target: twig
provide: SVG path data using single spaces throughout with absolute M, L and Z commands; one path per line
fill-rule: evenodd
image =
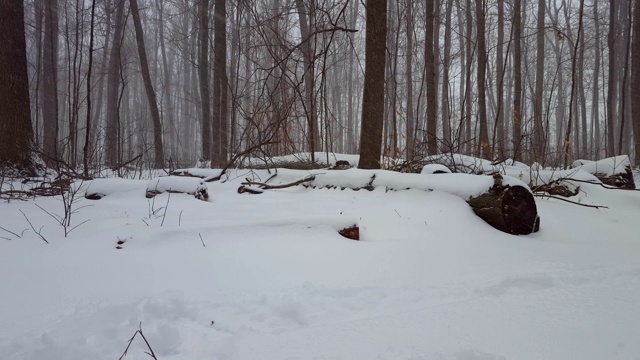
M 161 228 L 163 226 L 165 219 L 168 208 L 169 202 L 170 202 L 171 192 L 168 192 L 168 197 L 167 202 L 164 208 L 164 211 L 161 224 Z
M 562 178 L 555 180 L 558 181 L 572 181 L 589 184 L 598 185 L 606 189 L 613 190 L 617 190 L 636 191 L 640 191 L 640 189 L 633 189 L 614 187 L 606 186 L 606 185 L 602 183 L 598 183 L 591 181 L 574 179 L 572 178 Z
M 21 236 L 16 233 L 13 232 L 1 226 L 0 225 L 0 229 L 1 229 L 17 237 L 17 238 L 21 238 Z
M 181 226 L 181 219 L 183 211 L 184 210 L 181 210 L 179 216 L 179 226 Z
M 19 210 L 27 221 L 31 227 L 34 232 L 46 243 L 49 244 L 49 242 L 42 234 L 41 236 L 41 231 L 43 227 L 40 228 L 40 231 L 36 231 L 33 225 L 29 219 L 24 212 L 20 209 Z
M 402 218 L 402 217 L 396 209 L 394 209 L 394 210 L 399 217 Z
M 606 206 L 596 205 L 592 205 L 584 204 L 576 202 L 563 198 L 551 195 L 535 194 L 534 193 L 534 197 L 549 198 L 555 199 L 567 202 L 573 204 L 586 207 L 599 209 L 600 208 L 604 208 L 608 209 L 608 207 Z
M 206 246 L 200 233 L 199 232 L 199 236 L 202 243 L 203 247 L 207 247 Z
M 274 189 L 281 189 L 299 185 L 308 182 L 315 180 L 315 175 L 310 175 L 294 182 L 278 185 L 271 185 L 264 183 L 248 181 L 241 184 L 247 186 L 258 186 L 263 189 L 267 190 Z
M 141 219 L 148 227 L 149 225 L 144 219 Z
M 139 328 L 134 334 L 128 341 L 128 343 L 123 353 L 118 360 L 121 360 L 126 356 L 129 349 L 133 341 L 138 334 L 141 336 L 146 344 L 149 351 L 145 351 L 145 353 L 152 357 L 153 359 L 157 360 L 157 357 L 156 357 L 154 352 L 148 341 L 144 335 L 141 329 L 141 323 L 140 321 Z

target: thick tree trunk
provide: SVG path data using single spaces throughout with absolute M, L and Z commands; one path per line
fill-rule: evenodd
M 360 141 L 360 157 L 358 167 L 365 169 L 380 169 L 380 162 L 384 107 L 384 86 L 386 46 L 386 22 L 387 0 L 368 1 L 366 12 L 365 72 L 365 76 L 362 107 L 362 121 Z
M 139 57 L 142 76 L 149 104 L 151 119 L 152 119 L 154 142 L 154 168 L 159 169 L 164 168 L 164 154 L 162 136 L 162 126 L 156 99 L 156 95 L 152 85 L 144 42 L 143 30 L 138 7 L 137 0 L 130 0 L 131 13 L 133 18 L 136 36 L 137 48 Z
M 57 78 L 58 56 L 58 35 L 59 31 L 58 0 L 51 0 L 46 2 L 44 20 L 43 63 L 42 105 L 43 123 L 43 150 L 44 160 L 49 164 L 53 164 L 53 160 L 57 160 L 59 155 L 57 146 L 59 126 L 58 121 L 59 114 L 57 92 L 58 79 Z
M 107 112 L 105 141 L 106 163 L 111 166 L 115 166 L 119 162 L 120 127 L 119 104 L 121 66 L 122 68 L 121 51 L 123 38 L 124 22 L 124 10 L 125 0 L 117 0 L 114 22 L 115 26 L 108 68 L 107 83 Z
M 537 208 L 535 200 L 532 193 L 526 188 L 521 186 L 502 186 L 502 175 L 494 175 L 495 184 L 487 192 L 479 196 L 471 198 L 467 202 L 472 208 L 475 214 L 484 220 L 493 227 L 504 232 L 516 235 L 526 235 L 538 231 L 540 226 L 540 219 L 537 213 Z
M 225 164 L 227 160 L 228 145 L 227 142 L 228 135 L 227 134 L 227 98 L 228 90 L 226 54 L 226 0 L 215 0 L 214 9 L 214 62 L 213 85 L 213 125 L 212 130 L 213 140 L 212 145 L 213 149 L 211 157 L 212 161 L 212 166 L 220 166 Z
M 0 166 L 12 166 L 30 171 L 32 166 L 32 147 L 33 135 L 30 110 L 24 18 L 24 9 L 22 1 L 6 0 L 0 0 L 0 33 L 3 37 L 3 44 L 0 48 L 0 97 L 0 147 Z

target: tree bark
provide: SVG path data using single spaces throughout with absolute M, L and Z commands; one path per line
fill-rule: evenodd
M 522 107 L 521 103 L 522 95 L 522 83 L 521 79 L 522 73 L 522 64 L 521 60 L 522 54 L 522 25 L 521 16 L 522 12 L 521 5 L 521 0 L 514 0 L 514 36 L 515 40 L 513 56 L 514 58 L 514 84 L 513 107 L 513 160 L 520 161 L 522 152 L 521 146 L 522 130 Z
M 616 47 L 616 38 L 615 34 L 616 18 L 616 0 L 609 0 L 610 8 L 609 20 L 608 47 L 609 53 L 608 76 L 607 107 L 607 145 L 606 147 L 607 155 L 611 156 L 615 155 L 615 146 L 614 125 L 617 117 L 616 115 L 617 93 L 616 89 L 617 80 L 615 64 L 617 54 Z
M 115 166 L 119 162 L 120 127 L 119 105 L 120 83 L 120 74 L 122 65 L 121 54 L 121 49 L 123 40 L 124 22 L 124 10 L 125 0 L 117 0 L 114 22 L 115 25 L 111 51 L 109 60 L 107 80 L 107 107 L 106 111 L 107 117 L 106 122 L 105 149 L 106 163 L 111 166 Z
M 478 85 L 478 110 L 479 132 L 478 152 L 482 158 L 489 159 L 491 158 L 488 134 L 486 95 L 486 79 L 487 55 L 485 33 L 485 0 L 476 0 L 475 4 L 477 31 L 478 53 L 477 79 Z
M 212 166 L 220 166 L 225 164 L 227 160 L 227 136 L 227 98 L 228 90 L 226 54 L 226 0 L 215 0 L 214 7 L 214 62 L 213 85 L 213 123 L 212 132 L 213 138 L 212 145 L 213 149 L 211 157 L 212 161 Z
M 426 142 L 429 155 L 434 155 L 438 153 L 437 134 L 437 85 L 436 62 L 434 51 L 434 20 L 435 16 L 434 11 L 434 0 L 426 0 L 425 9 L 426 14 L 425 31 L 425 56 L 426 98 L 426 127 L 427 131 Z
M 0 33 L 3 37 L 3 44 L 0 48 L 0 97 L 0 148 L 0 166 L 7 166 L 32 171 L 32 148 L 33 134 L 30 109 L 26 51 L 24 16 L 24 7 L 22 1 L 6 0 L 0 0 Z
M 43 150 L 44 159 L 47 164 L 53 164 L 53 160 L 57 160 L 59 155 L 57 146 L 59 126 L 58 121 L 59 114 L 57 93 L 58 77 L 57 79 L 58 56 L 58 35 L 59 31 L 58 0 L 51 0 L 46 2 L 44 20 L 43 63 L 42 105 L 43 123 Z
M 545 22 L 545 0 L 538 0 L 537 19 L 536 54 L 536 77 L 534 99 L 534 120 L 533 143 L 533 160 L 545 165 L 545 138 L 543 132 L 543 100 L 545 49 L 544 44 Z
M 199 0 L 198 5 L 198 21 L 199 28 L 198 35 L 198 66 L 199 82 L 201 103 L 202 127 L 201 131 L 202 137 L 202 152 L 201 156 L 204 161 L 211 160 L 212 144 L 211 146 L 212 136 L 211 101 L 210 96 L 209 73 L 209 0 Z
M 150 108 L 150 113 L 152 120 L 154 140 L 154 168 L 159 169 L 164 168 L 164 154 L 162 136 L 162 126 L 156 99 L 156 95 L 152 85 L 146 53 L 143 30 L 138 7 L 137 0 L 130 0 L 131 13 L 133 18 L 136 36 L 137 48 L 139 57 L 142 76 Z
M 366 15 L 365 65 L 365 75 L 362 108 L 362 120 L 360 142 L 360 157 L 358 167 L 364 169 L 380 169 L 380 163 L 384 107 L 384 86 L 386 46 L 386 22 L 387 0 L 371 0 L 367 2 Z
M 632 45 L 631 72 L 630 91 L 634 94 L 640 94 L 640 1 L 636 1 L 635 3 L 633 15 L 633 30 Z M 636 165 L 640 164 L 640 101 L 632 101 L 632 121 L 634 138 L 635 156 L 635 163 Z

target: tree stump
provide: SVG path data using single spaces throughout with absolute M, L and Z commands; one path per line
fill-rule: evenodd
M 494 176 L 495 183 L 487 192 L 476 197 L 472 197 L 467 201 L 476 215 L 495 228 L 504 232 L 516 235 L 526 235 L 539 231 L 540 221 L 537 211 L 537 207 L 533 195 L 527 188 L 518 185 L 514 186 L 502 186 L 502 176 L 498 174 Z

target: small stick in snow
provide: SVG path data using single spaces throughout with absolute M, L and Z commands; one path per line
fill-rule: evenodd
M 16 233 L 13 232 L 1 226 L 0 225 L 0 229 L 1 229 L 17 237 L 17 238 L 21 238 L 21 236 Z
M 608 209 L 608 207 L 607 206 L 597 205 L 592 205 L 584 204 L 572 201 L 564 198 L 551 195 L 538 194 L 534 194 L 535 197 L 550 198 L 564 201 L 572 204 L 586 207 L 600 209 L 598 208 L 603 208 Z
M 24 212 L 20 209 L 19 210 L 23 215 L 31 227 L 34 232 L 46 243 L 49 244 L 49 242 L 41 233 L 41 231 L 43 227 L 41 227 L 39 231 L 36 230 L 31 222 Z
M 206 246 L 200 233 L 199 232 L 199 236 L 202 243 L 203 247 L 207 247 Z
M 139 328 L 130 339 L 129 338 L 128 344 L 120 358 L 117 360 L 121 360 L 126 356 L 129 349 L 133 341 L 138 334 L 141 336 L 146 344 L 149 351 L 145 351 L 145 353 L 153 358 L 153 359 L 157 360 L 157 358 L 155 354 L 148 341 L 144 335 L 141 329 L 141 321 L 139 324 Z

